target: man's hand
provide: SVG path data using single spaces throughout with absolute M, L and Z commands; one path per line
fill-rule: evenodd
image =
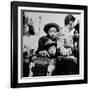
M 71 48 L 67 49 L 64 49 L 62 53 L 63 56 L 68 56 L 72 54 Z
M 46 56 L 50 57 L 50 56 L 46 50 L 42 51 L 41 51 L 38 53 L 42 56 L 46 57 Z

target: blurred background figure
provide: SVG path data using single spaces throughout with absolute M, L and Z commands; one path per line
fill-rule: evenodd
M 26 52 L 26 50 L 29 56 L 31 51 L 31 50 L 36 48 L 35 45 L 35 41 L 36 37 L 34 36 L 35 34 L 34 29 L 31 25 L 27 24 L 26 24 L 24 28 L 24 31 L 25 35 L 23 37 L 23 52 Z
M 37 37 L 36 37 L 34 28 L 33 23 L 34 23 L 32 18 L 25 17 L 25 15 L 23 15 L 23 75 L 24 77 L 28 77 L 29 75 L 29 66 L 31 58 L 32 55 L 36 53 L 35 52 L 37 48 Z
M 75 28 L 73 39 L 74 47 L 74 53 L 73 51 L 74 56 L 78 58 L 79 60 L 79 29 L 80 25 L 79 22 L 75 25 L 74 29 Z
M 73 15 L 69 14 L 65 17 L 65 27 L 61 30 L 59 34 L 61 35 L 59 35 L 60 37 L 58 41 L 58 46 L 60 49 L 60 54 L 64 56 L 67 56 L 72 54 L 73 44 L 73 37 L 72 33 L 74 26 L 75 17 Z
M 37 49 L 37 39 L 34 27 L 33 23 L 34 25 L 33 19 L 25 16 L 25 13 L 23 13 L 23 33 L 24 31 L 23 38 L 23 52 L 27 51 L 27 52 L 29 56 L 31 52 Z

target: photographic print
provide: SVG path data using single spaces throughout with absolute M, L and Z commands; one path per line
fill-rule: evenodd
M 12 49 L 12 57 L 11 65 L 12 63 L 11 72 L 11 87 L 21 87 L 30 86 L 28 87 L 35 86 L 58 85 L 63 84 L 71 84 L 86 83 L 87 81 L 87 7 L 85 6 L 77 6 L 76 4 L 76 8 L 73 8 L 73 5 L 69 5 L 49 4 L 38 3 L 16 2 L 12 2 L 11 6 L 12 4 L 11 10 L 13 14 L 12 15 L 12 32 L 11 37 L 12 35 L 12 41 L 13 45 L 11 46 L 15 49 Z M 52 6 L 54 5 L 55 7 Z

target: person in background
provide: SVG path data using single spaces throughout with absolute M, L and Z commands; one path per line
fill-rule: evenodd
M 25 36 L 24 34 L 23 39 L 23 52 L 27 52 L 28 56 L 30 53 L 31 52 L 32 52 L 33 47 L 33 43 L 32 42 L 34 38 L 35 33 L 34 30 L 33 26 L 29 25 L 30 24 L 25 24 L 24 29 Z
M 74 47 L 73 54 L 77 59 L 77 64 L 74 70 L 75 73 L 79 73 L 79 25 L 80 27 L 79 23 L 77 23 L 74 28 L 75 28 L 73 40 Z
M 73 40 L 74 47 L 74 51 L 73 52 L 74 56 L 78 58 L 79 60 L 79 23 L 77 23 L 74 28 L 75 28 Z
M 58 36 L 59 40 L 58 38 L 58 45 L 57 43 L 58 46 L 56 47 L 60 48 L 60 54 L 63 56 L 68 56 L 72 54 L 73 46 L 74 48 L 73 43 L 73 37 L 72 32 L 75 32 L 73 31 L 75 18 L 72 14 L 68 14 L 65 18 L 65 27 L 59 32 Z
M 24 33 L 25 33 L 23 37 L 23 77 L 28 77 L 29 75 L 29 69 L 30 57 L 33 53 L 34 51 L 33 42 L 31 42 L 35 40 L 34 37 L 35 34 L 33 26 L 29 25 L 30 24 L 25 24 L 24 27 Z
M 64 75 L 71 74 L 77 74 L 79 69 L 77 66 L 77 59 L 73 52 L 73 50 L 74 52 L 76 47 L 75 46 L 74 40 L 78 35 L 76 35 L 77 32 L 75 30 L 75 25 L 76 19 L 72 14 L 68 14 L 65 18 L 65 27 L 59 32 L 58 39 L 59 37 L 58 42 L 57 46 L 58 45 L 57 47 L 60 48 L 60 55 L 62 56 L 61 63 L 61 68 L 60 65 L 58 65 L 61 69 L 62 67 L 61 72 L 61 74 L 66 74 Z M 75 38 L 73 38 L 74 36 Z

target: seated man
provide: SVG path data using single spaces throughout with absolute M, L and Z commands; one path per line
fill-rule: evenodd
M 59 38 L 58 41 L 58 48 L 60 48 L 60 54 L 64 56 L 67 56 L 72 54 L 73 46 L 73 34 L 74 30 L 73 32 L 74 25 L 75 17 L 70 14 L 66 16 L 65 19 L 65 27 L 59 32 L 58 37 Z
M 60 69 L 61 67 L 64 73 L 65 74 L 69 74 L 74 73 L 74 70 L 77 69 L 73 67 L 75 66 L 76 67 L 77 62 L 77 58 L 75 57 L 73 53 L 74 47 L 74 42 L 73 37 L 75 29 L 74 28 L 75 24 L 74 21 L 75 23 L 75 18 L 72 14 L 68 14 L 65 18 L 65 26 L 58 34 L 57 48 L 61 48 L 59 50 L 61 57 L 58 58 L 63 61 L 60 61 L 61 64 L 62 62 L 62 67 L 61 65 Z

